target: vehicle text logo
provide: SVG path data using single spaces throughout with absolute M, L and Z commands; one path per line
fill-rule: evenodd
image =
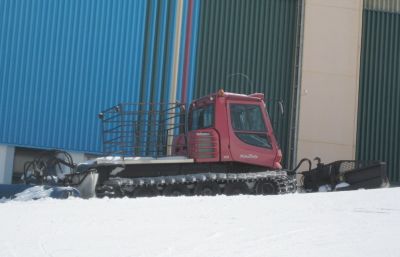
M 253 154 L 240 154 L 240 158 L 247 159 L 258 159 L 258 156 Z

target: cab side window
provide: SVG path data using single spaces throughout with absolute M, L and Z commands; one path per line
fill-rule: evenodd
M 197 108 L 192 110 L 189 120 L 189 130 L 195 130 L 213 127 L 214 123 L 214 106 L 211 104 L 209 105 Z

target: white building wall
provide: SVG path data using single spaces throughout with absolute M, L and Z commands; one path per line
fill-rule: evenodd
M 84 162 L 88 159 L 85 156 L 85 154 L 80 152 L 69 152 L 69 153 L 71 156 L 74 162 L 74 163 L 78 164 L 79 163 Z
M 13 146 L 4 145 L 0 145 L 0 184 L 11 184 L 12 180 L 13 168 L 14 155 L 15 149 Z
M 298 148 L 297 158 L 313 158 L 317 156 L 321 157 L 323 162 L 328 162 L 341 159 L 354 159 L 356 143 L 358 93 L 359 77 L 359 65 L 361 46 L 362 12 L 363 8 L 363 0 L 305 0 L 304 32 L 302 74 L 302 85 L 300 101 Z

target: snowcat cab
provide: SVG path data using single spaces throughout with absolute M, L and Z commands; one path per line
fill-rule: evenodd
M 216 93 L 199 99 L 192 102 L 189 109 L 187 135 L 180 136 L 187 136 L 187 153 L 178 148 L 177 154 L 186 154 L 196 162 L 203 163 L 240 163 L 264 167 L 269 169 L 278 170 L 282 168 L 280 164 L 282 155 L 276 140 L 268 114 L 266 111 L 263 94 L 244 95 L 228 93 L 221 90 Z

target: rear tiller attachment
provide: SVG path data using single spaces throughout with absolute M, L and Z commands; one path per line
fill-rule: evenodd
M 307 192 L 328 191 L 336 191 L 377 188 L 389 186 L 389 181 L 386 172 L 386 163 L 379 161 L 365 161 L 345 160 L 341 160 L 326 164 L 322 163 L 319 157 L 314 158 L 318 162 L 316 168 L 311 169 L 311 161 L 305 158 L 303 162 L 307 161 L 310 166 L 309 170 L 300 172 L 297 174 L 301 174 L 300 188 Z

